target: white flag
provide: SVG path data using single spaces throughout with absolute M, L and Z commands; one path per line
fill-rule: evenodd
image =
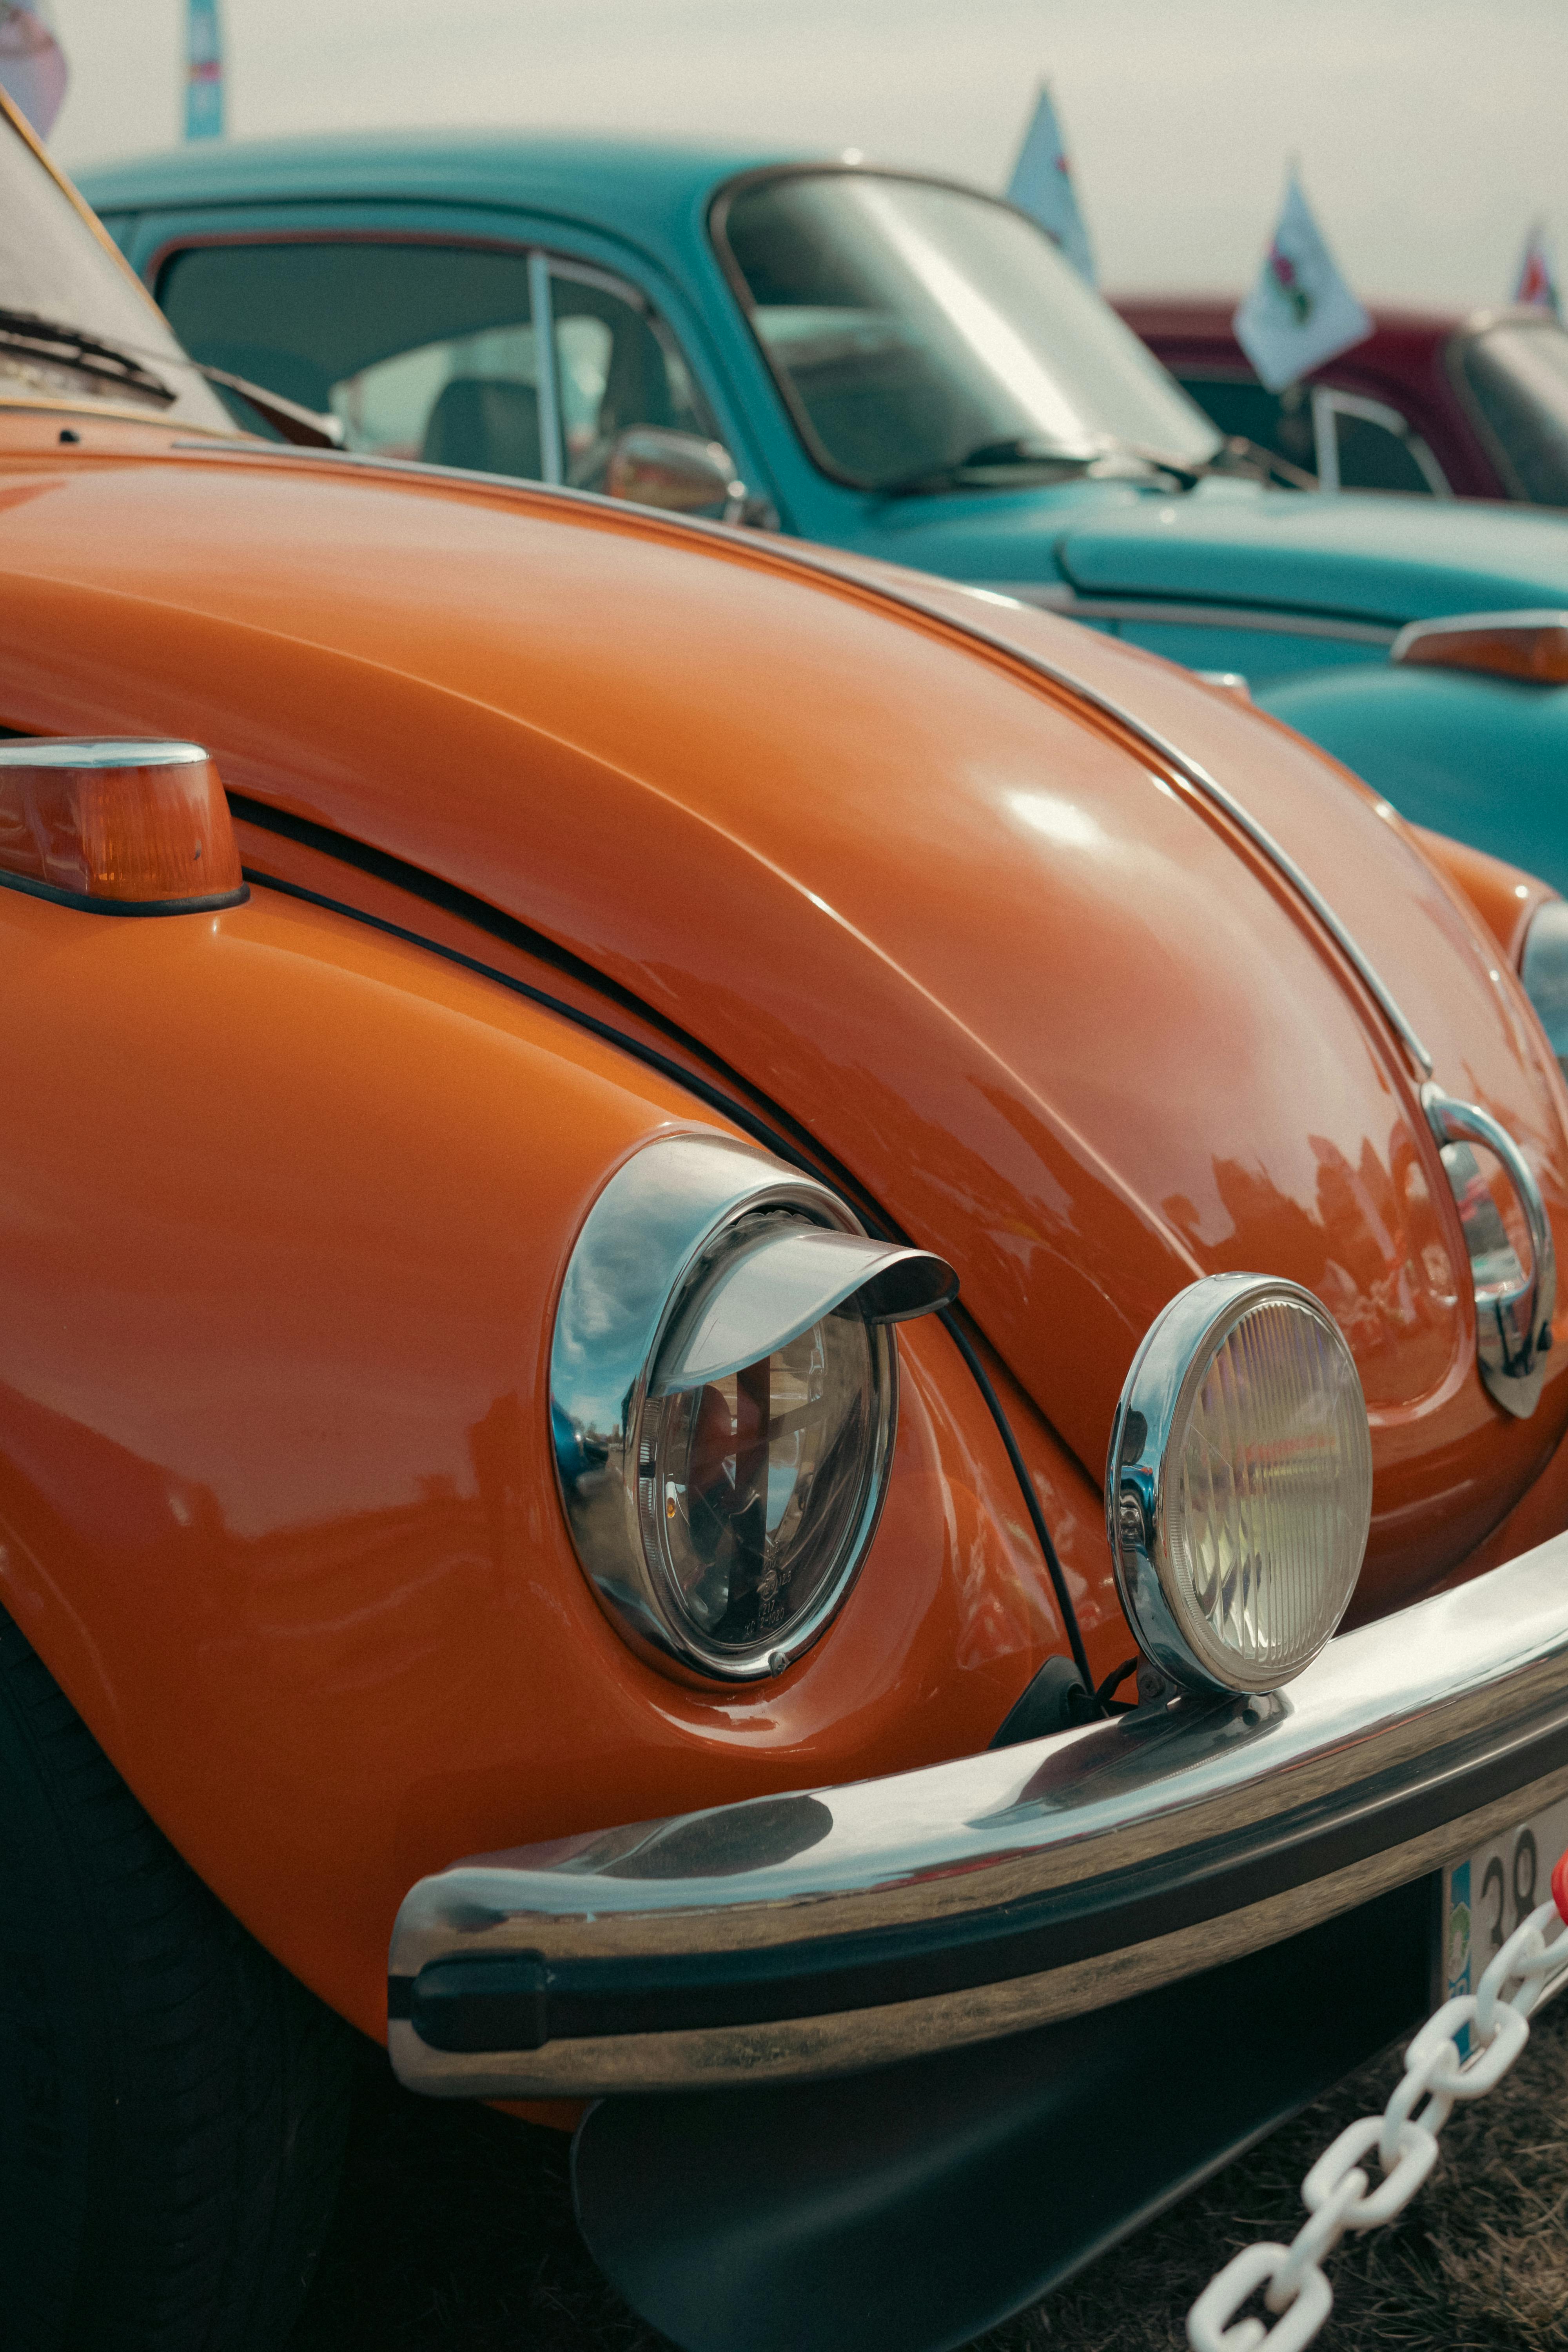
M 1341 274 L 1292 171 L 1277 229 L 1254 287 L 1233 316 L 1233 331 L 1260 380 L 1270 392 L 1279 392 L 1334 355 L 1368 338 L 1373 324 Z
M 1092 252 L 1078 202 L 1059 124 L 1047 89 L 1042 85 L 1034 114 L 1016 159 L 1007 192 L 1008 200 L 1044 227 L 1079 273 L 1090 284 L 1097 282 Z
M 11 0 L 0 0 L 0 86 L 40 139 L 47 136 L 64 99 L 68 79 L 67 63 L 50 26 L 45 0 L 33 0 L 30 5 L 11 5 Z

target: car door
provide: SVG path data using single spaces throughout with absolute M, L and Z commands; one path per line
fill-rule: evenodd
M 546 242 L 515 220 L 498 236 L 494 223 L 449 211 L 435 227 L 422 206 L 416 227 L 366 218 L 364 208 L 321 206 L 169 222 L 112 223 L 191 355 L 338 418 L 348 450 L 387 460 L 416 460 L 590 489 L 614 489 L 612 458 L 621 436 L 642 425 L 733 447 L 735 423 L 712 393 L 712 371 L 693 359 L 690 322 L 674 325 L 667 289 L 657 299 L 637 275 L 565 245 L 558 231 Z M 236 411 L 254 429 L 256 414 Z

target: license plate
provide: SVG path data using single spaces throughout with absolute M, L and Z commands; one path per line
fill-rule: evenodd
M 1440 1998 L 1473 1993 L 1494 1953 L 1538 1906 L 1551 1898 L 1551 1875 L 1557 1860 L 1568 1847 L 1568 1796 L 1447 1865 L 1443 1873 L 1440 1947 L 1436 1972 Z M 1461 2055 L 1468 2055 L 1468 2029 L 1461 2037 Z M 1548 1944 L 1556 1939 L 1549 1929 Z

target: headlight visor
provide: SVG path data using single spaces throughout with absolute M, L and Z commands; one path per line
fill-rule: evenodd
M 715 1134 L 658 1137 L 615 1174 L 592 1207 L 566 1269 L 552 1341 L 551 1416 L 558 1477 L 572 1538 L 596 1597 L 624 1638 L 658 1664 L 722 1681 L 779 1674 L 816 1640 L 847 1594 L 874 1534 L 890 1468 L 897 1407 L 897 1349 L 889 1325 L 947 1303 L 958 1286 L 950 1267 L 929 1253 L 867 1237 L 846 1205 L 824 1186 L 737 1141 Z

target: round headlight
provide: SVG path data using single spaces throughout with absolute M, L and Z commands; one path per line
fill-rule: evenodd
M 1359 1576 L 1370 1522 L 1373 1470 L 1366 1410 L 1357 1370 L 1339 1326 L 1310 1294 L 1291 1283 L 1247 1274 L 1209 1276 L 1178 1295 L 1151 1327 L 1131 1368 L 1113 1427 L 1106 1490 L 1108 1528 L 1122 1602 L 1142 1650 L 1171 1680 L 1190 1690 L 1271 1691 L 1301 1672 L 1323 1647 L 1342 1617 Z
M 817 1638 L 845 1598 L 868 1549 L 885 1494 L 896 1420 L 898 1353 L 889 1324 L 946 1303 L 958 1286 L 946 1264 L 925 1253 L 870 1240 L 835 1194 L 747 1146 L 713 1135 L 658 1138 L 618 1171 L 593 1206 L 567 1267 L 552 1349 L 552 1425 L 563 1499 L 577 1551 L 595 1593 L 621 1633 L 658 1662 L 724 1680 L 778 1674 Z

